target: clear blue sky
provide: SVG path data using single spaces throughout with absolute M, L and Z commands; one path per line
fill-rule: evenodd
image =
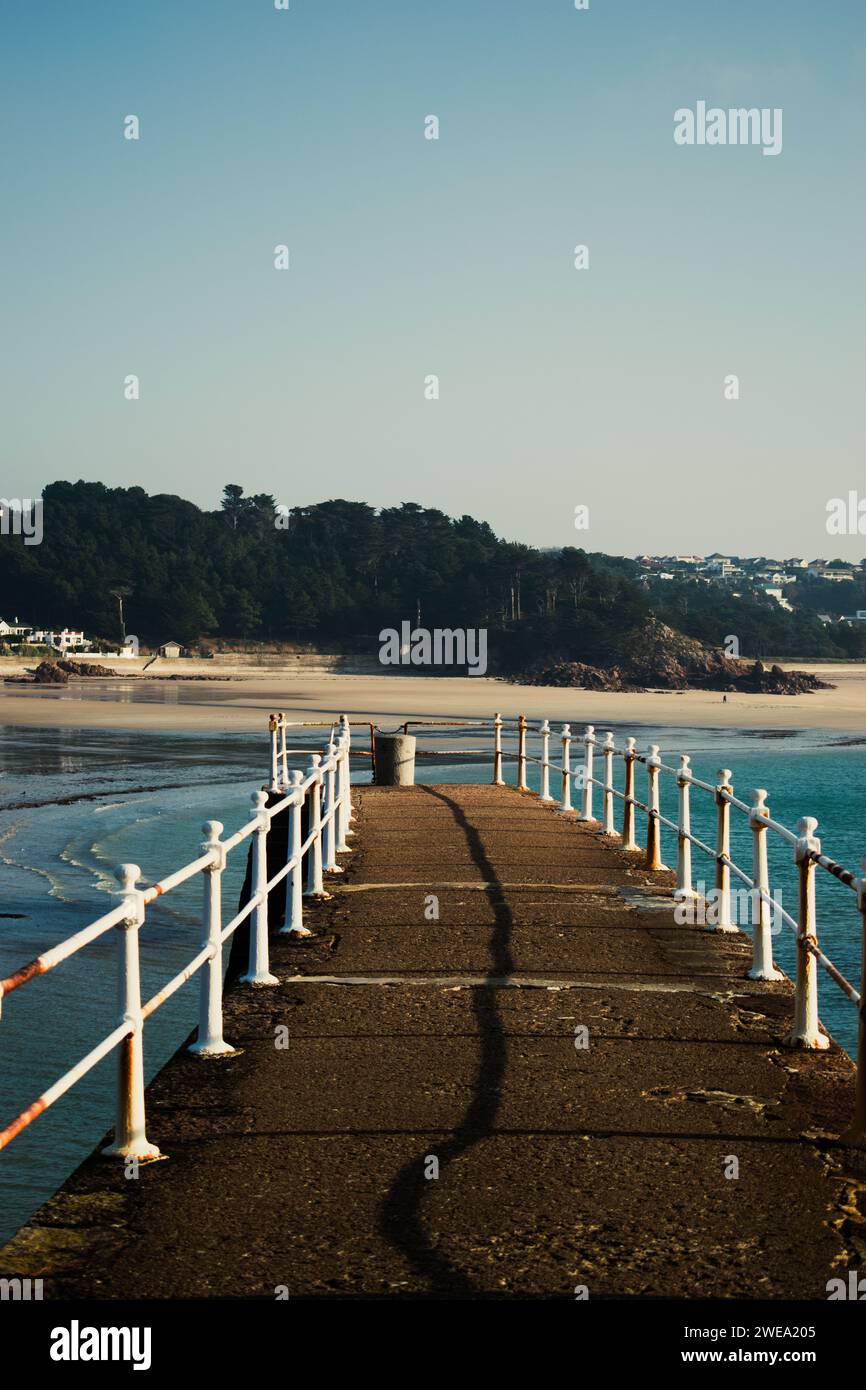
M 617 553 L 708 550 L 862 557 L 866 536 L 831 540 L 825 532 L 826 500 L 866 486 L 863 445 L 866 5 L 856 0 L 594 0 L 586 13 L 565 0 L 294 0 L 286 14 L 269 0 L 5 1 L 2 7 L 3 317 L 3 495 L 28 497 L 53 478 L 84 478 L 180 493 L 212 508 L 228 480 L 292 506 L 339 495 L 386 506 L 406 499 L 488 519 L 501 534 L 543 545 L 576 544 Z M 753 148 L 680 148 L 673 143 L 673 112 L 697 104 L 783 108 L 784 150 L 774 159 Z M 139 143 L 122 139 L 123 117 L 134 112 L 142 123 Z M 292 270 L 273 270 L 274 245 L 290 245 Z M 590 245 L 590 271 L 572 269 L 574 244 Z M 723 400 L 725 374 L 740 375 L 741 400 Z M 574 532 L 574 505 L 590 506 L 590 531 Z M 440 375 L 441 400 L 424 401 L 424 376 Z M 123 400 L 126 374 L 140 375 L 141 400 Z M 423 140 L 425 115 L 440 117 L 440 141 Z

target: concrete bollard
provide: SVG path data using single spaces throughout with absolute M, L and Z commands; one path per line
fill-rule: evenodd
M 413 786 L 415 782 L 415 767 L 416 737 L 408 734 L 384 734 L 377 731 L 375 735 L 375 781 L 377 785 L 392 786 Z

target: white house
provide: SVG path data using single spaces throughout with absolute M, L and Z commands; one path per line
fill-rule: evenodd
M 64 653 L 72 650 L 85 651 L 90 649 L 91 643 L 85 637 L 83 631 L 65 628 L 59 631 L 33 630 L 30 634 L 30 640 L 35 644 L 42 644 L 47 645 L 60 652 Z
M 734 575 L 738 575 L 742 573 L 741 567 L 734 562 L 732 558 L 721 556 L 708 557 L 706 568 L 709 573 L 716 574 L 721 578 L 728 578 Z
M 773 598 L 782 608 L 788 611 L 793 611 L 791 604 L 784 596 L 781 588 L 770 586 L 762 586 L 761 591 L 769 597 Z
M 180 657 L 183 648 L 176 641 L 168 641 L 160 646 L 158 650 L 160 656 L 165 658 L 174 659 Z

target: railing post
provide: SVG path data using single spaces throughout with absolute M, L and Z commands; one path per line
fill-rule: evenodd
M 121 887 L 118 894 L 124 901 L 126 916 L 118 925 L 120 949 L 118 963 L 118 1008 L 121 1021 L 131 1024 L 131 1031 L 121 1042 L 118 1049 L 117 1113 L 114 1141 L 102 1151 L 107 1156 L 145 1161 L 161 1157 L 158 1147 L 148 1141 L 145 1130 L 145 1103 L 143 1061 L 143 1024 L 140 976 L 139 931 L 146 918 L 142 892 L 134 887 L 142 874 L 138 865 L 127 863 L 119 866 L 115 872 Z
M 277 731 L 278 733 L 277 717 L 273 712 L 269 716 L 270 754 L 270 790 L 276 792 L 279 788 Z
M 544 719 L 541 725 L 540 731 L 542 743 L 541 774 L 541 780 L 540 801 L 545 802 L 550 802 L 554 799 L 550 793 L 550 786 L 549 775 L 550 771 L 549 756 L 550 727 L 548 720 Z
M 646 764 L 648 780 L 646 859 L 646 870 L 655 871 L 666 869 L 661 857 L 661 841 L 659 815 L 660 806 L 659 795 L 659 770 L 661 763 L 659 745 L 651 745 L 649 749 Z
M 693 886 L 691 864 L 690 785 L 692 778 L 689 755 L 680 756 L 680 765 L 676 780 L 679 791 L 678 808 L 678 844 L 677 867 L 677 886 L 673 895 L 676 899 L 694 898 L 695 894 Z
M 324 789 L 325 793 L 323 827 L 323 871 L 332 874 L 343 874 L 343 869 L 336 861 L 336 821 L 337 813 L 336 784 L 337 748 L 332 734 L 324 766 Z
M 814 834 L 818 824 L 814 817 L 804 817 L 797 821 L 797 829 L 800 833 L 795 848 L 795 859 L 799 873 L 799 901 L 794 1026 L 784 1042 L 790 1046 L 818 1050 L 829 1048 L 829 1040 L 818 1028 L 817 962 L 805 943 L 817 944 L 815 898 L 815 864 L 813 856 L 821 853 L 821 842 Z
M 528 790 L 526 779 L 526 716 L 520 713 L 518 723 L 518 790 L 524 791 Z
M 566 723 L 562 727 L 561 741 L 562 745 L 562 784 L 561 789 L 560 812 L 566 812 L 571 811 L 570 750 L 571 735 L 570 724 Z
M 854 1110 L 850 1126 L 841 1137 L 844 1142 L 861 1147 L 866 1146 L 866 874 L 856 880 L 857 903 L 861 918 L 861 950 L 860 1001 L 858 1008 L 858 1039 Z M 861 861 L 861 866 L 866 872 L 866 856 Z
M 348 742 L 345 726 L 341 726 L 341 730 L 337 741 L 337 783 L 336 792 L 337 802 L 336 825 L 336 853 L 350 853 L 346 840 L 348 829 L 348 810 L 347 787 L 349 775 Z
M 753 885 L 752 902 L 753 960 L 747 977 L 758 980 L 777 981 L 784 978 L 782 973 L 774 968 L 772 946 L 772 924 L 768 899 L 770 892 L 767 847 L 767 822 L 770 812 L 766 804 L 767 790 L 758 788 L 752 792 L 753 806 L 749 814 L 749 823 L 753 837 L 752 874 Z
M 281 768 L 281 787 L 284 788 L 288 783 L 288 765 L 287 742 L 286 719 L 285 713 L 281 712 L 278 717 L 281 740 L 280 748 Z
M 628 737 L 626 743 L 626 750 L 624 756 L 624 795 L 623 806 L 622 839 L 623 849 L 631 851 L 638 851 L 638 846 L 635 837 L 634 775 L 636 754 L 635 749 L 635 741 L 634 737 Z
M 322 842 L 321 791 L 323 778 L 320 755 L 314 754 L 309 758 L 308 773 L 313 779 L 309 789 L 310 806 L 309 829 L 312 839 L 308 855 L 308 869 L 305 896 L 324 899 L 331 896 L 324 889 L 322 870 Z
M 248 971 L 241 979 L 243 983 L 265 986 L 279 984 L 278 979 L 269 971 L 267 837 L 270 826 L 270 815 L 267 809 L 267 794 L 261 789 L 252 794 L 251 802 L 258 824 L 253 836 L 252 855 L 251 891 L 258 899 L 251 918 Z
M 587 724 L 583 741 L 585 746 L 584 767 L 584 782 L 582 792 L 582 809 L 581 820 L 588 821 L 593 821 L 593 752 L 596 741 L 594 731 L 594 726 Z
M 222 927 L 222 900 L 221 891 L 222 875 L 226 865 L 226 851 L 219 838 L 224 828 L 220 821 L 207 821 L 202 828 L 206 838 L 201 847 L 203 852 L 212 854 L 212 864 L 202 872 L 203 888 L 202 945 L 210 947 L 210 956 L 200 975 L 199 1018 L 197 1040 L 188 1049 L 191 1054 L 203 1057 L 232 1054 L 237 1050 L 224 1041 L 223 1034 L 223 955 L 221 935 Z
M 294 865 L 289 872 L 287 884 L 285 921 L 280 933 L 303 937 L 314 935 L 303 923 L 303 865 L 301 853 L 302 847 L 302 811 L 305 798 L 300 789 L 304 775 L 297 769 L 290 774 L 290 793 L 292 798 L 288 808 L 288 861 Z
M 342 714 L 340 718 L 345 741 L 345 776 L 344 787 L 345 797 L 344 820 L 344 833 L 345 837 L 355 836 L 355 832 L 351 827 L 350 823 L 354 816 L 351 795 L 351 729 L 347 714 Z
M 494 756 L 493 785 L 503 785 L 502 770 L 502 722 L 501 715 L 497 712 L 494 717 L 493 725 L 494 729 Z
M 715 880 L 716 910 L 715 914 L 716 920 L 708 925 L 709 930 L 732 932 L 738 930 L 731 918 L 730 863 L 730 804 L 728 797 L 734 793 L 730 780 L 733 773 L 728 769 L 722 769 L 718 771 L 719 782 L 716 787 L 715 796 L 717 809 L 716 858 Z
M 610 836 L 616 836 L 614 816 L 613 773 L 613 760 L 615 749 L 614 737 L 612 732 L 607 732 L 604 738 L 603 751 L 604 767 L 603 813 L 603 834 Z

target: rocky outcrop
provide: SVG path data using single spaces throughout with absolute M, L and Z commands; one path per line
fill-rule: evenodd
M 59 664 L 45 659 L 33 670 L 33 681 L 38 684 L 50 684 L 55 685 L 68 683 L 69 676 L 67 672 L 63 670 Z
M 118 675 L 116 671 L 94 662 L 79 662 L 69 659 L 54 661 L 45 659 L 35 668 L 30 669 L 25 676 L 9 677 L 5 678 L 5 683 L 33 683 L 43 685 L 64 685 L 68 683 L 70 676 L 81 677 L 114 677 Z
M 607 670 L 580 662 L 556 661 L 531 668 L 515 677 L 517 683 L 533 685 L 578 688 L 596 691 L 612 691 L 633 690 L 642 688 L 624 682 L 618 668 Z
M 800 694 L 833 687 L 815 676 L 803 671 L 784 671 L 778 664 L 768 668 L 761 662 L 728 657 L 720 650 L 708 648 L 653 619 L 642 630 L 628 634 L 623 640 L 611 664 L 603 668 L 578 662 L 560 660 L 538 664 L 516 677 L 518 683 L 579 688 L 601 691 L 637 691 L 649 688 L 671 690 L 704 689 L 731 692 L 778 694 Z
M 59 667 L 68 675 L 83 677 L 114 677 L 118 675 L 116 671 L 94 662 L 80 662 L 70 659 L 65 659 L 58 662 Z

